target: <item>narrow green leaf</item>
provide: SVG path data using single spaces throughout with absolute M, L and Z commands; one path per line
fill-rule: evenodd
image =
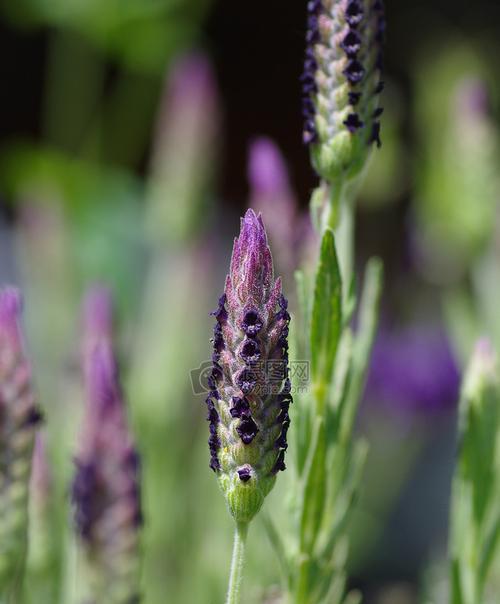
M 291 574 L 290 567 L 283 542 L 277 530 L 275 525 L 267 513 L 263 512 L 261 516 L 268 537 L 272 545 L 279 562 L 282 575 L 286 582 L 288 589 L 291 589 Z
M 339 344 L 335 362 L 331 392 L 328 403 L 326 419 L 327 442 L 332 443 L 337 442 L 339 421 L 339 409 L 348 391 L 350 378 L 353 349 L 353 336 L 351 328 L 347 327 L 343 329 Z
M 461 586 L 460 573 L 460 566 L 458 560 L 453 560 L 451 567 L 451 604 L 463 604 L 463 599 Z
M 318 269 L 316 277 L 311 323 L 311 372 L 314 384 L 318 387 L 326 387 L 330 382 L 342 325 L 342 285 L 333 232 L 328 228 L 323 235 Z
M 315 426 L 314 437 L 310 451 L 310 456 L 306 468 L 300 531 L 301 552 L 308 553 L 313 551 L 323 516 L 328 477 L 326 471 L 326 450 L 325 423 L 322 418 L 318 418 Z
M 496 512 L 498 504 L 494 503 L 495 511 L 495 520 L 488 534 L 486 535 L 481 553 L 479 568 L 479 585 L 485 585 L 489 572 L 497 553 L 500 534 L 500 515 Z
M 322 558 L 327 561 L 330 561 L 334 553 L 336 545 L 345 533 L 346 528 L 349 521 L 359 493 L 362 481 L 368 449 L 368 444 L 363 440 L 358 440 L 355 444 L 347 462 L 343 476 L 343 483 L 339 486 L 340 492 L 334 493 L 327 506 L 333 513 L 330 521 L 327 523 L 330 528 L 330 532 L 322 551 Z
M 383 267 L 381 261 L 377 258 L 371 258 L 368 263 L 366 270 L 359 314 L 359 325 L 355 341 L 349 391 L 341 410 L 341 438 L 345 444 L 350 440 L 351 433 L 365 381 L 366 373 L 378 323 L 379 306 L 382 289 Z

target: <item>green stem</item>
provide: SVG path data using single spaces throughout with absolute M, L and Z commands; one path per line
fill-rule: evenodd
M 339 218 L 337 226 L 335 230 L 335 239 L 343 284 L 344 296 L 348 295 L 354 268 L 354 204 L 353 200 L 344 195 L 340 200 L 338 212 Z
M 246 540 L 248 529 L 248 523 L 236 523 L 234 542 L 229 583 L 227 595 L 226 604 L 239 604 L 240 600 L 240 588 L 242 582 Z

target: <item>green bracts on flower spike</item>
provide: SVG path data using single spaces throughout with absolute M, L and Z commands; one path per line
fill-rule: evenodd
M 22 337 L 19 323 L 21 311 L 21 298 L 19 292 L 11 287 L 0 291 L 0 596 L 7 594 L 13 599 L 23 575 L 27 543 L 28 507 L 29 486 L 35 433 L 42 416 L 35 404 L 31 384 L 31 371 L 23 351 Z

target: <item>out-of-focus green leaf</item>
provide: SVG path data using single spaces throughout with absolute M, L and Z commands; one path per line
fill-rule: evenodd
M 342 285 L 333 232 L 328 228 L 323 235 L 321 246 L 319 265 L 316 277 L 311 323 L 311 372 L 314 385 L 320 388 L 326 388 L 331 379 L 338 343 L 340 336 L 342 320 Z
M 366 270 L 363 290 L 361 298 L 359 314 L 359 325 L 354 344 L 351 378 L 348 392 L 340 411 L 341 415 L 340 422 L 341 437 L 344 443 L 348 441 L 351 433 L 364 383 L 370 355 L 378 323 L 379 306 L 382 289 L 383 269 L 381 261 L 373 257 L 368 263 Z
M 314 433 L 314 439 L 310 449 L 310 457 L 306 466 L 303 498 L 302 515 L 300 525 L 300 552 L 309 552 L 313 551 L 321 523 L 327 488 L 327 475 L 325 471 L 326 453 L 325 423 L 322 418 L 317 418 Z
M 291 583 L 290 569 L 283 541 L 273 522 L 267 513 L 263 512 L 262 517 L 268 537 L 272 545 L 279 562 L 281 571 L 287 583 Z
M 79 32 L 100 49 L 132 69 L 153 73 L 161 73 L 169 56 L 188 46 L 194 37 L 201 20 L 211 0 L 130 0 L 126 2 L 93 0 L 5 0 L 0 6 L 7 19 L 17 26 L 30 27 L 45 25 Z

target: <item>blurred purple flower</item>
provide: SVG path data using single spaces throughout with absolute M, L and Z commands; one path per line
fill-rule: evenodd
M 95 578 L 94 592 L 107 601 L 113 601 L 113 594 L 124 593 L 131 598 L 137 596 L 139 525 L 141 521 L 138 456 L 127 423 L 118 372 L 112 348 L 111 333 L 111 300 L 107 291 L 101 288 L 94 288 L 86 298 L 84 318 L 85 329 L 84 364 L 87 399 L 80 442 L 80 450 L 76 459 L 76 470 L 72 493 L 75 506 L 75 522 Z
M 367 384 L 365 400 L 385 406 L 395 413 L 408 414 L 424 414 L 445 411 L 455 406 L 458 401 L 460 377 L 459 369 L 452 353 L 448 339 L 441 328 L 427 325 L 417 325 L 395 330 L 382 328 L 374 346 Z
M 312 231 L 309 214 L 299 215 L 297 200 L 292 188 L 285 160 L 277 145 L 269 138 L 261 137 L 254 140 L 249 148 L 248 169 L 248 179 L 250 186 L 250 207 L 263 216 L 273 249 L 274 260 L 287 285 L 291 284 L 294 271 L 300 263 L 307 250 Z
M 27 537 L 29 486 L 35 435 L 42 417 L 35 400 L 31 382 L 31 369 L 23 349 L 23 337 L 20 324 L 22 307 L 21 293 L 16 288 L 8 287 L 0 290 L 0 521 L 2 525 L 0 545 L 0 584 L 4 590 L 12 582 L 18 581 L 24 565 Z

